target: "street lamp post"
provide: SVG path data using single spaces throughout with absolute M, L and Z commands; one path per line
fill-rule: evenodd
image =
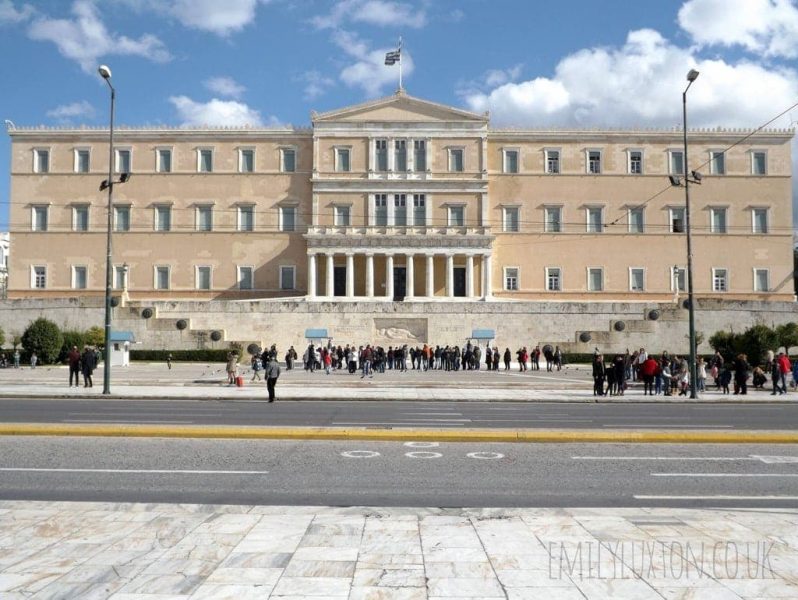
M 105 317 L 103 394 L 110 394 L 111 330 L 111 299 L 112 277 L 112 204 L 113 200 L 114 132 L 115 89 L 111 83 L 111 71 L 106 65 L 101 65 L 97 71 L 109 86 L 111 94 L 110 99 L 109 153 L 108 177 L 107 182 L 108 196 L 107 206 L 106 275 L 105 302 Z
M 693 258 L 692 249 L 692 243 L 689 188 L 690 180 L 688 172 L 688 144 L 687 121 L 687 92 L 692 84 L 697 79 L 699 72 L 692 68 L 687 75 L 688 84 L 683 93 L 683 139 L 685 191 L 685 217 L 687 245 L 688 312 L 689 318 L 689 357 L 690 379 L 690 399 L 697 399 L 696 337 L 694 305 L 694 293 L 692 263 Z

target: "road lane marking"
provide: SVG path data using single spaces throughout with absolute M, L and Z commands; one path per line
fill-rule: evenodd
M 383 427 L 388 426 L 406 426 L 410 427 L 423 425 L 423 423 L 415 422 L 400 421 L 398 422 L 333 422 L 332 425 L 337 426 L 381 426 Z M 453 423 L 445 422 L 443 423 L 429 423 L 432 425 L 443 427 L 463 427 L 464 423 Z
M 194 424 L 196 421 L 188 420 L 114 420 L 82 419 L 65 419 L 60 422 L 67 423 L 81 423 L 112 424 Z
M 753 459 L 760 460 L 766 464 L 785 464 L 798 463 L 798 456 L 779 456 L 757 455 L 750 455 Z
M 650 473 L 651 476 L 658 477 L 798 477 L 798 473 Z
M 648 425 L 644 424 L 602 424 L 602 427 L 620 429 L 626 428 L 633 429 L 650 429 L 654 428 L 659 429 L 663 428 L 664 424 L 652 424 Z M 675 429 L 731 429 L 735 427 L 732 425 L 683 425 L 682 424 L 670 426 Z
M 648 461 L 653 460 L 672 461 L 752 461 L 758 459 L 749 457 L 687 457 L 665 456 L 572 456 L 572 460 L 605 460 L 638 461 Z
M 462 413 L 448 412 L 404 412 L 400 415 L 413 415 L 436 416 L 445 416 L 462 417 L 463 415 Z
M 444 454 L 437 452 L 431 452 L 420 451 L 416 452 L 411 452 L 405 453 L 405 457 L 411 458 L 428 459 L 441 458 Z
M 407 442 L 402 445 L 412 448 L 431 448 L 440 446 L 440 442 L 426 442 L 420 441 L 422 442 Z
M 352 451 L 341 452 L 341 456 L 348 458 L 372 458 L 380 456 L 380 453 L 375 451 L 359 450 Z
M 484 460 L 494 460 L 504 458 L 505 454 L 494 452 L 473 452 L 466 455 L 468 458 Z
M 793 501 L 798 500 L 798 496 L 789 496 L 767 495 L 757 496 L 735 495 L 642 495 L 634 495 L 633 498 L 640 500 L 733 500 L 737 501 L 744 500 L 765 500 L 772 501 L 776 500 L 789 501 Z
M 0 472 L 41 472 L 64 473 L 116 473 L 151 474 L 192 474 L 215 475 L 257 475 L 268 474 L 268 471 L 241 471 L 219 470 L 168 470 L 146 469 L 89 469 L 67 468 L 8 468 L 0 468 Z

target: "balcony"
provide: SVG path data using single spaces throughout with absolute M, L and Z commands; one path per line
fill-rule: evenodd
M 420 248 L 491 249 L 494 238 L 489 227 L 482 226 L 466 227 L 430 226 L 348 226 L 310 226 L 305 235 L 309 249 L 337 248 L 405 248 L 409 247 Z

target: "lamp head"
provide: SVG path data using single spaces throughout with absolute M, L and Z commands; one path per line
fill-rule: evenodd
M 701 182 L 702 178 L 702 176 L 700 172 L 696 171 L 692 171 L 691 173 L 693 177 L 696 182 Z
M 681 185 L 680 177 L 679 177 L 675 175 L 669 175 L 669 179 L 672 186 L 677 187 Z
M 111 78 L 111 71 L 109 67 L 105 65 L 100 65 L 98 69 L 98 71 L 101 76 L 102 77 L 107 80 Z
M 698 78 L 699 74 L 698 70 L 692 69 L 688 72 L 687 77 L 688 82 L 693 82 Z
M 130 173 L 126 172 L 120 175 L 120 183 L 126 183 L 130 178 Z

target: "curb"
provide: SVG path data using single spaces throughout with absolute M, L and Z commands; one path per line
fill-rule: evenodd
M 798 444 L 798 431 L 731 431 L 671 430 L 659 431 L 637 430 L 583 430 L 549 429 L 492 430 L 488 429 L 452 430 L 420 429 L 377 429 L 321 427 L 243 427 L 183 426 L 60 424 L 0 423 L 0 436 L 133 437 L 289 440 L 402 441 L 482 442 L 529 443 L 733 443 L 756 444 Z

